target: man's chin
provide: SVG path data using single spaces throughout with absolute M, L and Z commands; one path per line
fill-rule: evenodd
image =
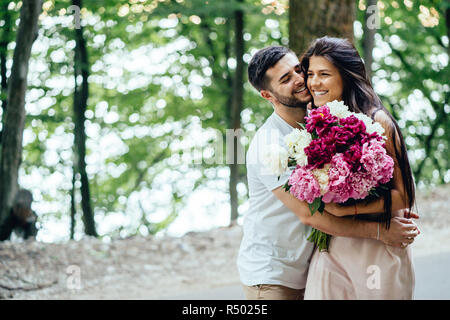
M 291 108 L 301 108 L 306 109 L 309 102 L 310 101 L 306 102 L 296 101 L 298 102 L 292 103 L 288 103 L 290 104 L 281 103 L 285 106 Z
M 304 108 L 306 109 L 308 104 L 312 101 L 312 99 L 308 99 L 306 100 L 297 100 L 294 104 L 293 102 L 292 107 L 299 108 Z

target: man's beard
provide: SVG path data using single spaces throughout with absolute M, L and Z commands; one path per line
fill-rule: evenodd
M 278 102 L 287 107 L 292 108 L 305 108 L 306 110 L 307 105 L 310 101 L 303 102 L 294 97 L 288 97 L 280 95 L 274 92 L 272 92 L 272 93 L 278 101 Z

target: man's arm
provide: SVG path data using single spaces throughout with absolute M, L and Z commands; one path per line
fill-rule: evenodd
M 377 213 L 384 212 L 384 198 L 380 198 L 367 203 L 369 204 L 361 203 L 356 204 L 356 214 L 372 214 Z M 336 203 L 329 203 L 325 205 L 325 210 L 331 214 L 338 217 L 353 215 L 355 211 L 355 206 L 346 206 L 340 205 Z M 391 189 L 391 194 L 392 198 L 391 207 L 392 212 L 394 212 L 405 208 L 404 199 L 399 191 L 395 189 Z
M 410 244 L 418 234 L 417 226 L 409 219 L 398 217 L 391 218 L 391 224 L 388 231 L 382 226 L 375 222 L 364 221 L 352 219 L 345 219 L 334 216 L 325 211 L 321 214 L 318 212 L 311 216 L 308 206 L 305 202 L 299 200 L 281 187 L 278 187 L 272 191 L 277 198 L 293 212 L 296 214 L 303 224 L 311 226 L 328 234 L 336 236 L 366 238 L 377 239 L 379 231 L 379 239 L 385 243 L 392 246 L 401 247 L 402 243 Z

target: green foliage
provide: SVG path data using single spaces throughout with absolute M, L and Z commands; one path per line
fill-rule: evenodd
M 211 163 L 214 156 L 205 152 L 221 143 L 226 151 L 226 131 L 229 127 L 232 83 L 235 71 L 233 13 L 237 9 L 244 10 L 245 63 L 249 61 L 256 50 L 275 44 L 288 45 L 288 13 L 277 15 L 272 5 L 253 0 L 237 1 L 201 0 L 167 1 L 109 0 L 84 0 L 81 20 L 87 44 L 90 67 L 88 108 L 86 125 L 88 154 L 87 159 L 93 206 L 100 224 L 112 212 L 135 218 L 133 222 L 105 232 L 101 236 L 129 236 L 142 232 L 142 226 L 150 235 L 165 229 L 183 210 L 191 193 L 204 188 L 227 192 L 228 181 L 221 172 L 227 169 L 226 162 Z M 380 92 L 384 103 L 399 120 L 410 151 L 417 182 L 428 184 L 449 182 L 448 143 L 450 139 L 448 116 L 448 42 L 444 11 L 447 2 L 429 1 L 413 2 L 411 9 L 402 1 L 378 1 L 383 4 L 381 25 L 376 38 L 377 51 L 382 53 L 374 59 L 374 82 L 379 90 L 382 82 L 390 89 Z M 67 11 L 72 1 L 45 1 L 39 34 L 33 53 L 28 84 L 26 135 L 21 175 L 33 191 L 40 206 L 39 215 L 49 219 L 69 216 L 73 158 L 73 89 L 74 27 Z M 273 110 L 246 81 L 241 119 L 244 146 L 248 147 L 251 137 Z M 426 27 L 421 22 L 423 5 L 432 16 L 435 9 L 439 16 L 437 25 Z M 204 152 L 203 162 L 196 163 L 188 157 L 196 149 Z M 151 217 L 157 208 L 164 208 L 166 216 L 158 220 Z M 246 184 L 246 166 L 240 165 L 240 183 Z M 218 134 L 196 136 L 198 128 Z M 14 21 L 18 18 L 18 8 L 9 11 Z M 247 199 L 247 194 L 239 193 L 239 201 L 242 205 Z M 363 10 L 358 10 L 358 20 L 364 24 Z M 417 107 L 420 116 L 409 117 Z M 45 183 L 48 179 L 59 182 L 51 186 Z M 32 181 L 38 171 L 42 181 Z M 169 197 L 163 200 L 160 191 Z M 12 58 L 12 46 L 7 55 Z
M 445 19 L 445 10 L 448 5 L 448 1 L 379 1 L 381 27 L 377 31 L 373 70 L 375 87 L 383 90 L 377 90 L 385 105 L 397 119 L 401 128 L 408 147 L 410 159 L 416 182 L 420 186 L 441 184 L 450 182 L 449 145 L 450 137 L 449 126 L 449 80 L 450 73 L 448 61 L 449 45 L 448 32 Z M 359 10 L 359 22 L 364 23 L 363 10 Z
M 225 151 L 233 73 L 233 11 L 239 8 L 245 12 L 246 62 L 250 58 L 253 51 L 267 45 L 287 43 L 287 15 L 261 14 L 263 7 L 260 3 L 232 1 L 139 1 L 85 0 L 81 12 L 81 23 L 88 48 L 89 70 L 89 95 L 86 126 L 87 136 L 87 160 L 93 206 L 100 224 L 109 213 L 121 213 L 131 216 L 140 211 L 142 219 L 108 232 L 102 236 L 124 236 L 137 234 L 143 225 L 151 235 L 165 228 L 177 217 L 192 192 L 201 188 L 224 190 L 220 185 L 210 183 L 211 179 L 222 180 L 218 172 L 227 167 L 223 158 L 220 164 L 204 162 L 197 164 L 184 158 L 196 148 L 203 150 L 217 146 L 217 137 L 212 136 L 204 141 L 194 141 L 193 133 L 196 127 L 218 131 Z M 30 71 L 26 131 L 21 175 L 30 176 L 38 171 L 43 180 L 64 177 L 57 186 L 39 186 L 39 182 L 27 183 L 37 196 L 34 200 L 54 205 L 45 212 L 39 212 L 43 222 L 70 214 L 68 195 L 72 189 L 73 145 L 73 96 L 74 22 L 67 11 L 72 1 L 44 1 L 39 37 L 34 48 Z M 245 84 L 243 127 L 246 145 L 256 129 L 272 111 L 270 104 L 264 103 L 254 89 Z M 158 223 L 152 217 L 151 209 L 159 206 L 166 207 L 167 216 Z M 155 192 L 169 186 L 170 202 L 158 199 Z M 138 197 L 139 209 L 130 199 L 139 194 L 147 194 L 147 198 Z M 245 165 L 239 168 L 241 180 L 245 185 Z M 246 200 L 246 194 L 240 194 L 240 204 Z M 272 25 L 266 25 L 266 19 L 272 19 Z M 80 199 L 76 196 L 78 211 Z

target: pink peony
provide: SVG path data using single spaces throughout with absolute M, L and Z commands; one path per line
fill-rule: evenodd
M 311 133 L 315 130 L 320 137 L 328 133 L 330 129 L 334 123 L 338 123 L 338 118 L 330 113 L 329 109 L 326 105 L 321 107 L 320 107 L 311 111 L 308 117 L 306 117 L 306 128 L 309 133 Z
M 341 152 L 345 151 L 348 147 L 348 146 L 351 141 L 355 136 L 355 134 L 349 128 L 345 127 L 333 126 L 330 131 L 329 135 L 328 136 L 333 142 L 336 148 L 336 152 Z
M 288 182 L 290 186 L 289 190 L 291 194 L 295 196 L 297 199 L 311 203 L 317 198 L 321 196 L 320 191 L 320 186 L 318 182 L 314 177 L 311 170 L 307 170 L 303 167 L 298 166 L 291 175 Z
M 366 172 L 355 172 L 346 180 L 352 191 L 349 198 L 358 199 L 362 199 L 366 198 L 369 194 L 370 190 L 377 185 L 377 182 L 370 173 Z
M 347 182 L 347 178 L 351 175 L 351 166 L 347 162 L 343 154 L 342 153 L 338 153 L 333 156 L 330 169 L 328 174 L 329 176 L 329 191 L 322 196 L 322 201 L 326 203 L 335 202 L 342 202 L 347 201 L 351 194 L 351 189 Z
M 374 139 L 369 142 L 363 143 L 361 161 L 366 171 L 370 173 L 376 181 L 382 184 L 389 182 L 393 176 L 394 166 L 394 161 L 387 153 L 383 143 L 375 139 Z
M 339 120 L 339 124 L 351 131 L 355 134 L 355 136 L 361 133 L 365 133 L 366 131 L 366 127 L 363 121 L 360 120 L 353 115 L 350 115 L 350 116 Z
M 369 134 L 366 132 L 364 132 L 361 136 L 361 144 L 363 144 L 367 142 L 369 142 L 373 140 L 377 140 L 378 141 L 383 142 L 383 138 L 376 132 L 372 132 L 374 133 Z
M 308 159 L 308 164 L 311 169 L 319 168 L 323 168 L 324 164 L 329 163 L 332 157 L 336 150 L 336 148 L 332 140 L 326 138 L 322 139 L 323 138 L 319 138 L 311 141 L 309 145 L 304 150 L 305 153 Z
M 344 154 L 345 161 L 352 167 L 352 172 L 357 172 L 361 170 L 362 165 L 360 161 L 362 154 L 362 146 L 357 142 L 355 142 Z

